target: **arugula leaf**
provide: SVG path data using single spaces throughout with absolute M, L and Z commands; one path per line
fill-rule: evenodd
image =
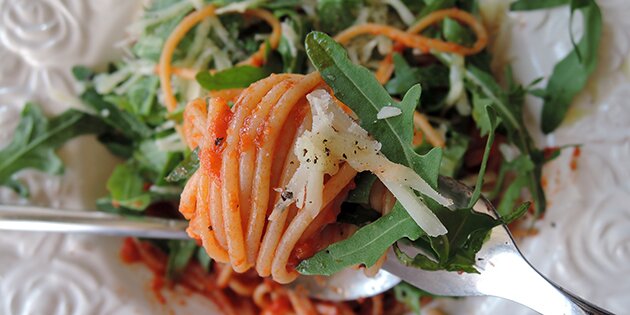
M 456 43 L 462 45 L 468 46 L 474 42 L 474 36 L 472 32 L 467 28 L 463 26 L 455 20 L 450 18 L 445 18 L 443 21 L 443 36 L 447 41 Z
M 518 0 L 510 5 L 510 10 L 515 11 L 526 11 L 531 10 L 546 9 L 568 4 L 572 0 Z
M 491 75 L 474 66 L 468 66 L 465 73 L 465 81 L 468 89 L 479 94 L 478 98 L 487 100 L 489 105 L 501 121 L 500 127 L 505 128 L 512 143 L 517 146 L 521 154 L 529 156 L 533 161 L 535 156 L 540 155 L 538 151 L 533 148 L 533 142 L 529 135 L 522 119 L 522 103 L 513 103 L 514 99 L 503 91 Z M 521 170 L 527 177 L 527 185 L 533 199 L 537 213 L 541 213 L 545 211 L 546 203 L 544 193 L 540 184 L 542 168 L 542 159 L 532 171 Z M 435 54 L 438 58 L 448 63 L 449 56 L 444 54 Z M 490 128 L 489 120 L 486 120 L 486 128 Z M 523 101 L 519 96 L 515 98 Z
M 414 245 L 432 253 L 434 257 L 430 258 L 423 254 L 419 254 L 414 257 L 410 257 L 399 249 L 394 247 L 395 252 L 403 264 L 429 270 L 462 271 L 472 273 L 478 272 L 474 267 L 476 254 L 481 248 L 489 232 L 496 226 L 501 224 L 502 220 L 497 220 L 485 214 L 475 212 L 470 208 L 451 210 L 441 206 L 431 200 L 427 200 L 438 217 L 448 230 L 447 234 L 429 240 L 425 235 L 413 243 Z
M 285 9 L 281 10 L 277 10 L 273 13 L 279 18 L 282 17 L 286 17 L 283 21 L 283 29 L 285 23 L 288 28 L 287 30 L 283 32 L 277 51 L 280 55 L 282 60 L 282 72 L 293 73 L 302 72 L 304 67 L 305 55 L 302 45 L 307 27 L 303 18 L 293 9 Z
M 355 184 L 355 188 L 348 193 L 348 196 L 345 201 L 347 202 L 365 205 L 369 205 L 369 198 L 372 187 L 377 178 L 375 175 L 369 172 L 362 172 L 356 176 L 354 180 Z
M 360 227 L 372 222 L 376 220 L 380 217 L 380 213 L 376 211 L 371 209 L 365 208 L 361 205 L 347 202 L 341 205 L 341 210 L 336 219 L 336 222 L 341 223 L 346 223 L 355 225 Z
M 522 155 L 513 160 L 515 161 L 504 162 L 503 168 L 506 168 L 502 171 L 512 170 L 516 173 L 516 177 L 504 191 L 501 197 L 501 200 L 497 207 L 497 211 L 501 217 L 504 217 L 513 211 L 516 202 L 521 196 L 522 189 L 528 186 L 528 180 L 527 173 L 534 171 L 535 165 L 529 156 Z
M 424 67 L 411 67 L 401 54 L 395 53 L 393 57 L 394 67 L 394 77 L 386 84 L 386 88 L 389 93 L 395 95 L 402 95 L 408 91 L 415 84 L 421 84 L 424 92 L 423 98 L 429 90 L 430 91 L 437 93 L 433 88 L 438 87 L 444 87 L 448 86 L 449 82 L 448 76 L 449 72 L 447 68 L 439 64 L 434 64 Z
M 142 211 L 150 204 L 151 200 L 150 194 L 144 190 L 145 181 L 144 180 L 137 170 L 126 164 L 121 164 L 116 167 L 107 182 L 106 186 L 110 193 L 114 206 L 122 206 L 131 210 Z
M 94 76 L 94 72 L 90 69 L 84 66 L 73 66 L 71 70 L 73 75 L 76 80 L 81 81 L 86 81 L 90 79 Z
M 170 279 L 177 279 L 193 257 L 197 248 L 196 242 L 192 240 L 170 240 L 168 243 L 169 253 L 166 271 L 166 276 Z
M 148 116 L 157 100 L 157 91 L 159 87 L 159 80 L 157 76 L 152 75 L 143 77 L 134 84 L 130 86 L 127 93 L 132 112 L 140 116 Z
M 360 229 L 349 238 L 331 245 L 326 249 L 317 253 L 312 257 L 303 261 L 297 266 L 296 270 L 302 274 L 309 275 L 331 275 L 347 267 L 361 263 L 367 266 L 372 266 L 390 246 L 400 239 L 405 237 L 413 240 L 419 238 L 423 233 L 401 205 L 398 202 L 389 214 L 382 217 L 373 223 L 366 226 Z
M 549 133 L 556 129 L 562 122 L 573 99 L 585 86 L 590 75 L 595 71 L 598 61 L 598 53 L 602 32 L 602 18 L 600 10 L 595 0 L 527 1 L 522 0 L 511 5 L 511 10 L 531 10 L 550 7 L 565 4 L 570 4 L 571 14 L 571 21 L 576 10 L 582 13 L 584 24 L 584 34 L 576 45 L 570 27 L 569 29 L 574 49 L 559 62 L 555 65 L 543 94 L 544 101 L 541 119 L 541 128 L 544 133 Z
M 137 161 L 148 170 L 155 174 L 160 173 L 166 164 L 168 160 L 169 152 L 159 150 L 156 144 L 154 139 L 149 138 L 140 142 L 137 149 L 133 154 L 133 158 Z
M 529 208 L 531 204 L 530 202 L 525 202 L 520 205 L 511 212 L 502 217 L 503 222 L 507 225 L 515 221 L 520 218 L 526 213 Z
M 81 95 L 81 99 L 90 107 L 97 111 L 104 122 L 113 128 L 119 133 L 132 140 L 138 140 L 147 138 L 152 134 L 152 130 L 146 125 L 140 121 L 137 117 L 130 113 L 122 110 L 113 104 L 105 100 L 102 95 L 98 94 L 94 88 L 89 88 Z
M 266 77 L 270 74 L 267 70 L 263 68 L 246 65 L 247 66 L 237 66 L 211 74 L 210 72 L 206 71 L 199 72 L 196 76 L 197 82 L 205 89 L 211 91 L 238 88 L 243 88 L 248 86 L 252 83 Z
M 26 198 L 28 194 L 27 188 L 12 178 L 13 174 L 23 169 L 34 168 L 52 174 L 60 174 L 63 170 L 63 163 L 53 151 L 70 139 L 83 134 L 98 134 L 104 130 L 104 124 L 97 118 L 88 114 L 71 109 L 50 120 L 46 119 L 38 106 L 32 103 L 27 103 L 22 111 L 19 125 L 17 127 L 11 143 L 0 151 L 0 185 L 7 185 Z
M 199 167 L 200 163 L 198 155 L 198 148 L 195 148 L 190 154 L 173 169 L 165 178 L 167 182 L 175 183 L 181 181 L 186 180 L 192 176 Z
M 426 1 L 424 2 L 428 4 L 420 11 L 419 16 L 423 17 L 433 12 L 438 10 L 450 8 L 455 6 L 455 0 L 434 0 L 432 1 Z
M 358 11 L 363 4 L 363 0 L 318 0 L 316 8 L 319 21 L 319 29 L 327 33 L 334 34 L 348 27 L 353 24 L 358 14 Z
M 440 175 L 454 177 L 459 171 L 463 163 L 463 159 L 467 150 L 470 142 L 469 138 L 457 132 L 450 130 L 443 152 L 443 157 L 440 166 Z
M 138 57 L 156 62 L 158 62 L 160 57 L 161 51 L 165 41 L 179 23 L 189 11 L 194 8 L 192 4 L 186 4 L 178 0 L 161 0 L 157 1 L 152 1 L 149 7 L 145 10 L 145 14 L 141 19 L 141 23 L 145 26 L 142 31 L 142 35 L 138 37 L 137 42 L 133 45 L 132 50 Z M 191 44 L 195 32 L 189 32 L 180 43 L 177 48 L 174 55 L 174 59 L 180 59 L 187 51 Z
M 585 86 L 589 77 L 595 71 L 598 61 L 598 52 L 602 30 L 602 17 L 598 5 L 592 0 L 581 1 L 577 5 L 575 0 L 571 0 L 572 10 L 579 9 L 584 17 L 584 34 L 577 45 L 577 47 L 555 66 L 547 84 L 542 113 L 541 127 L 543 132 L 547 133 L 551 132 L 558 127 L 564 118 L 573 99 Z
M 432 296 L 432 295 L 420 289 L 405 282 L 401 282 L 393 288 L 396 300 L 404 304 L 414 313 L 418 315 L 422 315 L 421 308 L 421 298 L 424 296 Z
M 492 100 L 482 99 L 477 94 L 473 94 L 473 115 L 481 132 L 481 136 L 487 135 L 486 145 L 484 151 L 480 168 L 478 172 L 477 179 L 473 193 L 469 203 L 469 207 L 472 207 L 478 200 L 481 195 L 481 190 L 488 160 L 495 137 L 495 131 L 499 122 L 494 112 Z
M 197 260 L 203 269 L 207 272 L 209 271 L 212 265 L 212 259 L 207 253 L 203 247 L 199 247 L 197 251 L 197 255 L 196 256 Z

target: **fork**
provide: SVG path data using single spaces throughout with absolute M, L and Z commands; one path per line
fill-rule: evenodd
M 536 271 L 522 255 L 505 225 L 499 225 L 492 229 L 491 235 L 477 255 L 475 267 L 480 273 L 465 273 L 442 271 L 428 271 L 404 265 L 398 260 L 391 249 L 382 269 L 372 282 L 364 280 L 361 271 L 345 271 L 336 279 L 336 275 L 328 278 L 300 277 L 294 285 L 304 287 L 312 297 L 329 300 L 346 300 L 369 296 L 386 290 L 395 284 L 397 279 L 401 279 L 427 292 L 440 296 L 494 296 L 514 301 L 528 307 L 537 312 L 546 315 L 564 314 L 568 315 L 585 314 L 613 314 L 590 303 L 555 284 Z M 450 178 L 440 177 L 439 191 L 454 201 L 456 207 L 466 207 L 472 195 L 472 189 Z M 497 218 L 498 214 L 490 202 L 483 197 L 474 205 L 473 210 Z M 399 243 L 400 248 L 412 256 L 419 250 Z

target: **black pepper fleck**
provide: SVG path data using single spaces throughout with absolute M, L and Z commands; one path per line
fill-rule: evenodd
M 293 193 L 290 191 L 284 191 L 281 193 L 281 197 L 282 201 L 286 201 L 288 199 L 292 199 L 293 197 Z
M 220 144 L 222 143 L 224 139 L 223 137 L 219 137 L 217 138 L 216 138 L 214 143 L 215 145 L 216 146 L 222 145 Z

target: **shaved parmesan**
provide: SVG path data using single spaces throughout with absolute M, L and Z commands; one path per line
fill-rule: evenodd
M 402 112 L 400 108 L 392 106 L 385 106 L 381 108 L 381 109 L 377 114 L 377 119 L 385 119 L 397 116 L 402 114 Z
M 389 161 L 381 152 L 381 143 L 373 139 L 367 132 L 339 107 L 328 92 L 320 89 L 307 95 L 313 117 L 312 130 L 307 130 L 297 139 L 294 152 L 300 164 L 284 191 L 292 191 L 292 200 L 281 200 L 274 208 L 270 220 L 277 217 L 280 211 L 294 202 L 299 209 L 306 204 L 321 204 L 324 174 L 333 175 L 339 170 L 339 166 L 345 162 L 358 172 L 369 171 L 375 174 L 394 195 L 417 224 L 430 236 L 443 235 L 448 231 L 431 210 L 426 206 L 416 192 L 428 197 L 445 206 L 454 204 L 451 200 L 442 196 L 409 167 Z M 387 106 L 393 108 L 385 111 L 395 111 L 397 116 L 402 113 L 399 108 Z

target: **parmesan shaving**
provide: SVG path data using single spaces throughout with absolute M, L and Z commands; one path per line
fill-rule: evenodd
M 411 26 L 415 21 L 416 20 L 414 15 L 408 8 L 401 0 L 386 0 L 385 2 L 393 8 L 397 13 L 401 19 L 407 26 Z
M 385 119 L 398 116 L 402 114 L 402 112 L 400 108 L 392 106 L 385 106 L 381 108 L 381 109 L 377 114 L 377 119 Z
M 374 173 L 393 194 L 419 226 L 430 236 L 444 235 L 447 231 L 445 227 L 414 191 L 419 192 L 445 206 L 452 206 L 452 201 L 442 196 L 409 167 L 389 161 L 381 152 L 381 143 L 375 140 L 349 116 L 338 107 L 329 93 L 320 89 L 307 95 L 313 117 L 313 124 L 311 130 L 307 130 L 297 139 L 294 152 L 300 164 L 284 191 L 292 192 L 292 198 L 287 198 L 277 203 L 269 219 L 276 219 L 281 211 L 293 203 L 299 208 L 321 205 L 324 175 L 335 175 L 343 162 L 348 163 L 356 172 L 367 171 Z

